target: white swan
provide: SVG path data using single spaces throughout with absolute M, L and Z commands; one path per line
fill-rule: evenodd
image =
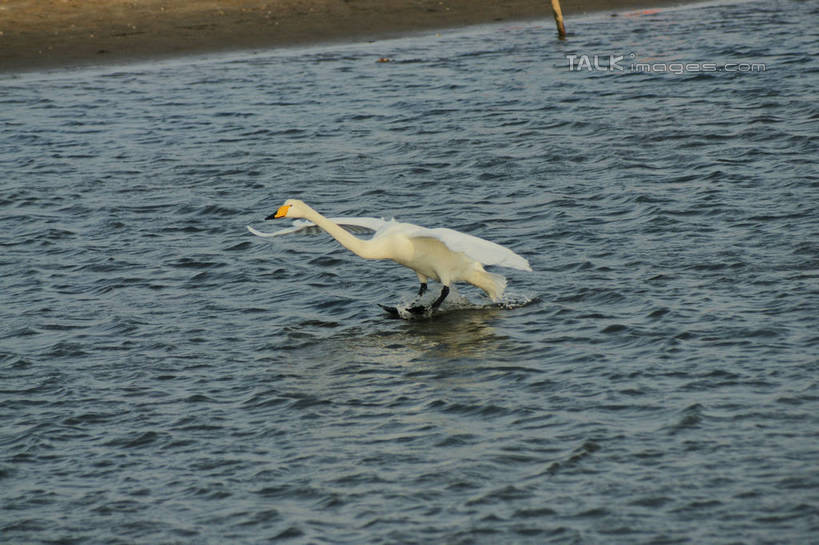
M 365 259 L 390 259 L 415 271 L 421 284 L 419 296 L 427 290 L 427 281 L 431 279 L 442 283 L 441 295 L 431 304 L 431 309 L 437 309 L 448 295 L 453 282 L 465 281 L 481 289 L 496 303 L 505 291 L 506 280 L 503 276 L 485 271 L 483 265 L 495 265 L 528 271 L 532 270 L 527 260 L 510 250 L 492 242 L 447 228 L 430 229 L 411 224 L 366 217 L 350 218 L 326 218 L 301 201 L 289 199 L 273 214 L 265 220 L 277 218 L 303 218 L 309 221 L 296 222 L 293 227 L 272 233 L 264 233 L 248 226 L 249 232 L 262 237 L 278 236 L 310 229 L 321 228 L 352 252 Z M 365 241 L 348 232 L 375 232 L 371 239 Z M 425 312 L 427 308 L 415 306 L 409 309 L 413 313 Z M 395 310 L 384 306 L 387 311 Z

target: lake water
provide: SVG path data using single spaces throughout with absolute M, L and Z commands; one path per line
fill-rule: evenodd
M 650 13 L 571 17 L 567 41 L 556 41 L 552 20 L 484 26 L 386 41 L 207 56 L 173 61 L 2 76 L 0 80 L 0 419 L 0 540 L 4 543 L 235 543 L 534 544 L 807 543 L 819 533 L 819 70 L 818 3 L 776 1 L 696 5 Z M 391 262 L 365 262 L 322 234 L 270 240 L 253 237 L 244 226 L 270 231 L 290 223 L 262 221 L 289 197 L 299 197 L 329 216 L 385 216 L 430 227 L 448 226 L 504 244 L 529 259 L 535 271 L 502 270 L 510 281 L 503 308 L 490 305 L 477 289 L 465 285 L 430 319 L 391 320 L 376 305 L 410 301 L 418 289 L 415 274 Z

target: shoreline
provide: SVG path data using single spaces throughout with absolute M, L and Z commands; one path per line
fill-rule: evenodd
M 0 0 L 0 73 L 9 73 L 180 57 L 189 55 L 361 40 L 378 40 L 410 33 L 496 22 L 552 18 L 550 1 L 541 0 L 220 0 Z M 685 0 L 562 0 L 561 5 L 570 37 L 572 16 L 595 12 L 682 5 L 690 2 Z

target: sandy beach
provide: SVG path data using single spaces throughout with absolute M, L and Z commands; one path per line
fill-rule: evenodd
M 0 72 L 107 63 L 149 58 L 163 58 L 188 54 L 360 39 L 379 39 L 411 32 L 492 22 L 551 17 L 550 3 L 545 0 L 174 0 L 0 0 Z M 572 15 L 601 10 L 615 10 L 678 3 L 665 0 L 563 0 L 562 5 L 570 35 Z

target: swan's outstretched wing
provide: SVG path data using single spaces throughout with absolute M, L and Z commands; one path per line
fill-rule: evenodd
M 492 265 L 528 271 L 532 270 L 527 260 L 514 252 L 500 245 L 478 237 L 447 228 L 435 228 L 431 229 L 419 227 L 407 236 L 414 237 L 432 237 L 441 241 L 451 250 L 463 253 L 472 259 L 488 266 Z
M 381 218 L 363 217 L 341 217 L 339 218 L 327 218 L 331 221 L 339 225 L 354 234 L 366 234 L 374 232 L 383 227 L 387 222 Z M 296 233 L 313 234 L 323 231 L 318 226 L 307 220 L 295 220 L 291 227 L 272 232 L 261 232 L 248 225 L 247 229 L 256 236 L 265 237 L 273 237 Z

